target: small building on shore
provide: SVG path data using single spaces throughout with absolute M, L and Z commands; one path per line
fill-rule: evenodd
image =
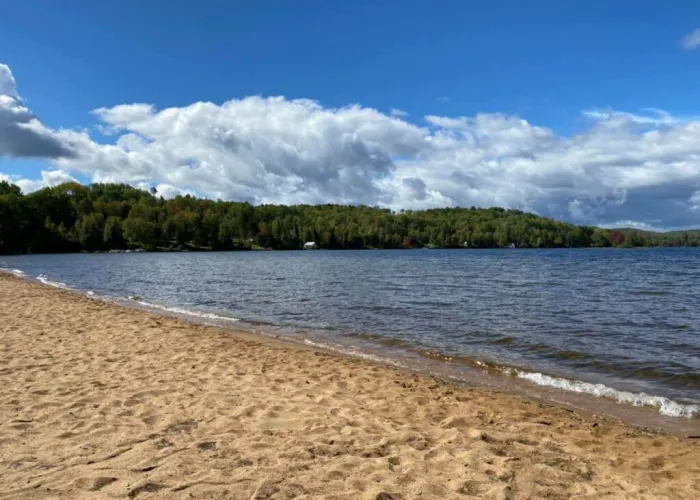
M 313 241 L 308 242 L 304 243 L 303 248 L 305 250 L 315 250 L 319 248 L 317 244 Z

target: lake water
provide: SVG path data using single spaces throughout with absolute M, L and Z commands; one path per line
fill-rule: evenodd
M 50 284 L 86 291 L 105 297 L 221 325 L 257 329 L 323 347 L 466 380 L 478 373 L 502 374 L 530 386 L 583 395 L 622 405 L 643 405 L 664 416 L 697 419 L 700 415 L 700 249 L 650 249 L 646 250 L 462 250 L 159 253 L 0 256 L 0 267 L 17 271 Z

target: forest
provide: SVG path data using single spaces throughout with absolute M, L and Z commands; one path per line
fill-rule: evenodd
M 657 233 L 628 229 L 612 230 L 570 224 L 519 211 L 500 208 L 449 208 L 393 212 L 388 209 L 367 206 L 325 205 L 253 205 L 241 202 L 201 199 L 187 195 L 165 200 L 153 189 L 149 192 L 124 184 L 91 184 L 68 183 L 23 195 L 18 186 L 2 181 L 0 185 L 0 254 L 47 253 L 129 250 L 168 251 L 242 250 L 264 249 L 283 250 L 301 249 L 305 242 L 314 241 L 322 249 L 464 248 L 531 248 L 700 246 L 700 231 Z

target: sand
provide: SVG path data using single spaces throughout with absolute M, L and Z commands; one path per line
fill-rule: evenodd
M 498 499 L 631 498 L 700 499 L 700 440 L 647 433 L 623 424 L 484 389 L 465 388 L 386 367 L 122 307 L 7 276 L 0 277 L 0 499 L 85 498 L 206 498 L 210 499 L 315 498 L 337 499 L 490 498 Z

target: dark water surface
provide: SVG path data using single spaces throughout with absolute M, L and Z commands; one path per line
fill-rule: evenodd
M 45 255 L 0 257 L 0 267 L 23 271 L 27 276 L 115 298 L 131 297 L 133 302 L 221 324 L 255 327 L 360 355 L 374 356 L 400 364 L 441 363 L 448 367 L 450 375 L 460 379 L 459 372 L 486 367 L 492 372 L 504 371 L 534 386 L 556 388 L 634 405 L 646 405 L 669 417 L 699 417 L 700 408 L 700 249 L 650 249 L 636 250 L 352 251 Z

